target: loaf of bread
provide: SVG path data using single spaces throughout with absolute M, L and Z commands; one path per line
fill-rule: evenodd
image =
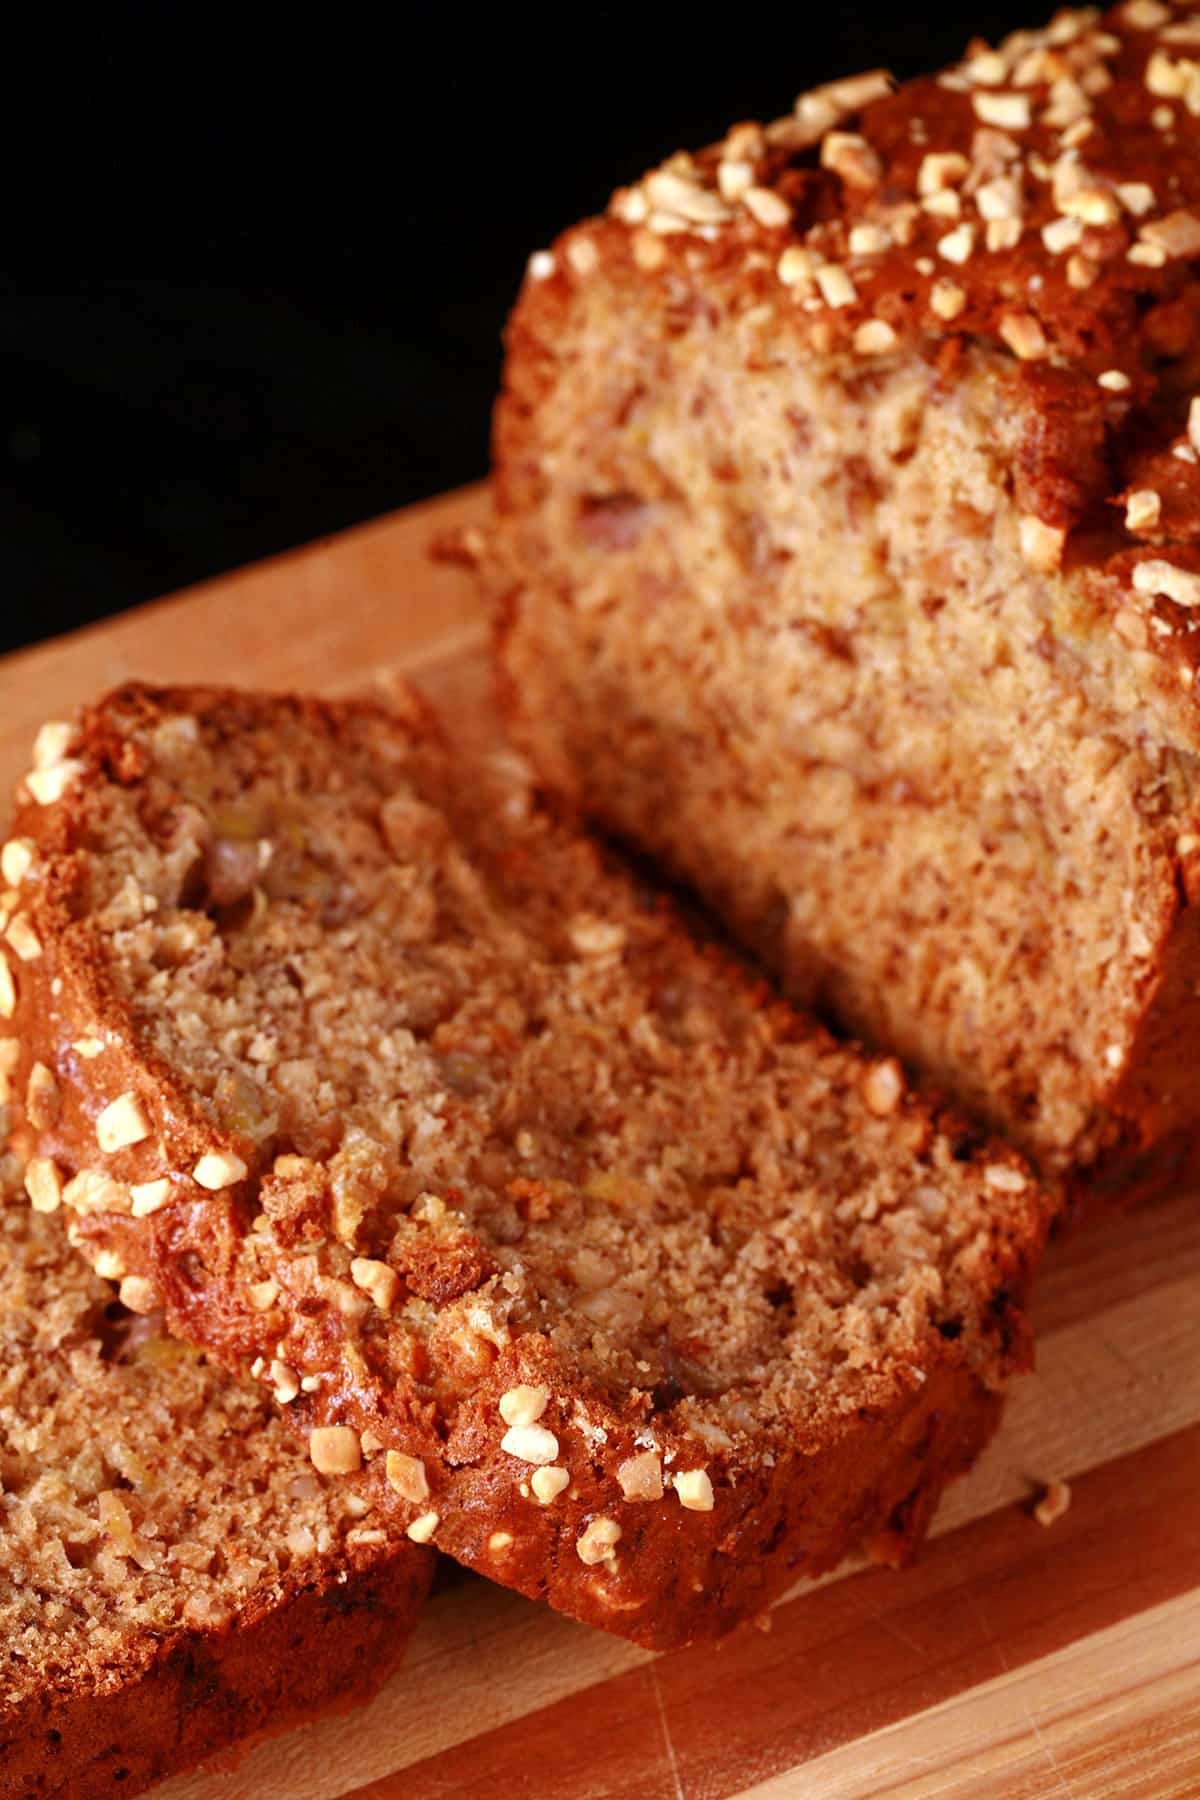
M 261 1389 L 220 1377 L 200 1355 L 165 1337 L 157 1320 L 131 1313 L 68 1245 L 60 1220 L 42 1216 L 10 1190 L 0 1200 L 0 1791 L 9 1800 L 129 1795 L 255 1732 L 297 1724 L 322 1708 L 366 1698 L 398 1662 L 426 1591 L 434 1558 L 381 1526 L 343 1484 L 318 1477 Z M 15 1190 L 9 1157 L 0 1177 Z
M 723 1632 L 800 1574 L 830 1567 L 860 1542 L 897 1559 L 916 1541 L 946 1480 L 967 1465 L 995 1424 L 1003 1382 L 1029 1359 L 1022 1304 L 1048 1207 L 1013 1152 L 987 1146 L 908 1092 L 895 1059 L 864 1060 L 764 993 L 721 954 L 692 944 L 664 905 L 535 805 L 519 766 L 455 762 L 413 700 L 396 716 L 363 705 L 130 687 L 41 737 L 7 849 L 6 990 L 18 1035 L 12 1081 L 32 1203 L 65 1211 L 70 1234 L 135 1309 L 162 1306 L 173 1329 L 272 1390 L 323 1472 L 338 1473 L 408 1531 L 502 1582 L 649 1645 Z
M 772 125 L 739 124 L 713 149 L 673 157 L 533 260 L 513 321 L 495 441 L 502 663 L 511 715 L 544 776 L 697 888 L 794 995 L 868 1041 L 888 1046 L 1080 1191 L 1122 1193 L 1170 1173 L 1199 1141 L 1200 1090 L 1189 1077 L 1200 1043 L 1200 728 L 1195 683 L 1200 636 L 1200 14 L 1193 6 L 1131 0 L 1110 12 L 1072 11 L 897 91 L 882 71 L 818 88 Z

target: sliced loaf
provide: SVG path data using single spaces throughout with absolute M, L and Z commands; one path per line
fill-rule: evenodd
M 71 1235 L 135 1309 L 162 1306 L 173 1330 L 266 1384 L 307 1439 L 317 1469 L 342 1473 L 408 1530 L 494 1578 L 646 1644 L 664 1645 L 724 1631 L 800 1574 L 828 1568 L 863 1540 L 897 1558 L 919 1537 L 945 1481 L 968 1464 L 995 1424 L 1003 1382 L 1030 1357 L 1022 1302 L 1043 1236 L 1046 1206 L 1015 1154 L 980 1141 L 909 1092 L 893 1059 L 864 1059 L 764 992 L 723 956 L 689 941 L 666 905 L 537 807 L 513 759 L 471 766 L 449 756 L 414 700 L 393 716 L 368 705 L 129 687 L 41 738 L 8 849 L 7 968 L 18 1035 L 12 1086 L 33 1204 L 65 1209 Z

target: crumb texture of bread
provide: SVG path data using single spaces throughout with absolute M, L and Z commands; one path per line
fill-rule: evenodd
M 0 1205 L 0 1795 L 91 1797 L 133 1793 L 254 1733 L 298 1723 L 325 1707 L 367 1698 L 399 1659 L 428 1587 L 432 1558 L 380 1525 L 343 1485 L 318 1476 L 260 1388 L 232 1382 L 195 1351 L 164 1335 L 161 1319 L 129 1311 L 68 1244 L 61 1220 L 41 1215 L 13 1194 Z M 10 1157 L 6 1186 L 20 1185 Z
M 1200 20 L 1195 8 L 1133 0 L 1107 14 L 1081 9 L 901 89 L 873 74 L 803 95 L 788 120 L 735 127 L 718 147 L 670 159 L 532 266 L 515 313 L 496 429 L 497 527 L 487 575 L 498 596 L 504 696 L 518 735 L 546 778 L 695 886 L 796 996 L 868 1041 L 889 1046 L 1058 1176 L 1117 1186 L 1168 1168 L 1194 1137 L 1199 1106 L 1178 1045 L 1200 1033 L 1195 903 L 1200 891 L 1196 608 L 1200 603 Z
M 1022 1304 L 1049 1210 L 1022 1164 L 910 1093 L 893 1058 L 864 1059 L 776 1000 L 714 948 L 695 945 L 663 902 L 536 803 L 519 758 L 456 761 L 420 712 L 216 692 L 129 688 L 89 711 L 56 748 L 72 770 L 58 798 L 22 805 L 15 834 L 30 850 L 11 904 L 40 950 L 12 967 L 19 1048 L 9 1081 L 32 1203 L 65 1211 L 70 1235 L 134 1305 L 162 1305 L 173 1329 L 261 1382 L 308 1439 L 312 1461 L 427 1541 L 505 1583 L 650 1644 L 724 1631 L 798 1574 L 830 1566 L 865 1538 L 900 1556 L 919 1536 L 944 1482 L 968 1463 L 993 1426 L 1004 1381 L 1029 1360 Z

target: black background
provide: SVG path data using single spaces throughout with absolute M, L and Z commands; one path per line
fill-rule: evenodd
M 475 10 L 451 5 L 204 8 L 158 3 L 63 12 L 10 5 L 0 19 L 0 648 L 52 633 L 483 474 L 503 321 L 529 252 L 677 146 L 712 141 L 736 118 L 776 116 L 813 83 L 880 63 L 904 75 L 958 56 L 972 28 L 991 38 L 1025 20 L 1012 4 L 933 13 L 859 0 L 852 6 L 521 6 Z

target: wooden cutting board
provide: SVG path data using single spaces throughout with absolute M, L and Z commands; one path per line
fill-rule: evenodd
M 450 1583 L 432 1599 L 403 1668 L 372 1706 L 259 1745 L 228 1772 L 180 1778 L 159 1790 L 165 1800 L 303 1800 L 545 1796 L 550 1800 L 721 1800 L 730 1795 L 1005 1797 L 1200 1796 L 1200 1198 L 1183 1194 L 1131 1217 L 1113 1219 L 1053 1250 L 1038 1293 L 1039 1371 L 1017 1388 L 1002 1432 L 973 1474 L 946 1497 L 933 1541 L 909 1573 L 853 1569 L 785 1597 L 768 1621 L 725 1644 L 656 1657 L 468 1576 Z M 450 496 L 0 662 L 0 784 L 7 790 L 23 770 L 35 726 L 127 676 L 355 690 L 410 672 L 471 736 L 490 730 L 483 616 L 469 574 L 426 555 L 434 538 L 483 516 L 482 492 Z M 1070 1482 L 1071 1508 L 1049 1529 L 1034 1522 L 1029 1504 L 1051 1477 Z

